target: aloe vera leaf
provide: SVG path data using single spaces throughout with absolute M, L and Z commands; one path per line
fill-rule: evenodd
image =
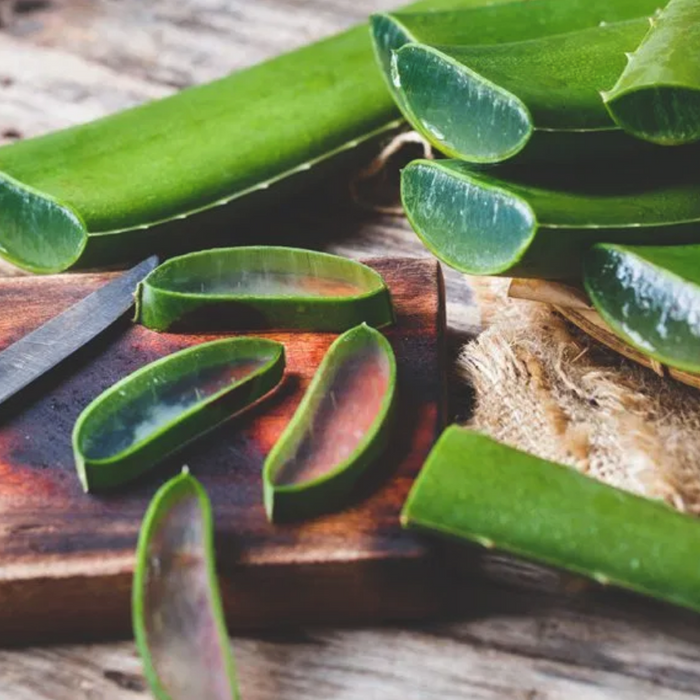
M 650 18 L 651 27 L 637 50 L 628 57 L 628 63 L 612 90 L 603 93 L 603 99 L 615 121 L 624 129 L 636 137 L 662 145 L 680 145 L 700 140 L 700 23 L 700 10 L 695 0 L 671 0 L 666 7 Z
M 399 114 L 376 69 L 366 24 L 216 81 L 96 121 L 0 148 L 0 256 L 32 272 L 56 272 L 72 267 L 111 265 L 149 254 L 206 248 L 206 240 L 230 230 L 235 218 L 269 206 L 319 178 L 358 145 L 386 133 L 399 124 Z M 419 10 L 485 3 L 489 0 L 426 0 L 413 6 Z
M 602 583 L 610 583 L 700 611 L 700 570 L 696 563 L 697 542 L 700 537 L 700 522 L 661 503 L 627 493 L 585 476 L 570 468 L 540 459 L 498 443 L 485 436 L 458 426 L 452 426 L 445 431 L 435 445 L 410 493 L 402 512 L 402 521 L 405 526 L 455 538 L 469 540 L 591 577 Z
M 167 482 L 155 495 L 144 518 L 138 543 L 132 593 L 132 616 L 136 642 L 152 692 L 158 700 L 190 700 L 197 698 L 212 700 L 235 700 L 239 698 L 235 665 L 229 642 L 215 568 L 211 504 L 204 489 L 198 481 L 186 472 Z
M 496 163 L 508 160 L 523 152 L 536 133 L 537 139 L 533 142 L 539 157 L 570 161 L 572 155 L 594 157 L 621 150 L 644 150 L 643 146 L 616 126 L 602 102 L 599 92 L 621 73 L 625 64 L 625 52 L 633 50 L 642 38 L 648 25 L 646 19 L 636 19 L 527 41 L 481 46 L 452 46 L 434 47 L 421 44 L 406 44 L 395 53 L 394 78 L 409 120 L 433 145 L 448 156 L 476 163 Z M 555 153 L 548 142 L 550 133 L 555 135 L 550 145 L 559 147 Z M 562 150 L 562 134 L 566 136 L 566 149 Z
M 599 244 L 587 253 L 584 264 L 584 282 L 593 304 L 605 321 L 616 334 L 644 354 L 652 357 L 667 365 L 695 373 L 700 373 L 700 246 L 659 247 L 655 246 L 640 247 Z
M 334 255 L 292 248 L 259 246 L 208 250 L 171 259 L 154 270 L 139 286 L 137 293 L 136 319 L 144 325 L 157 331 L 210 330 L 268 328 L 343 332 L 364 321 L 376 327 L 393 323 L 393 311 L 389 291 L 380 275 L 370 268 L 357 262 Z
M 482 45 L 524 41 L 598 26 L 602 23 L 616 22 L 641 17 L 655 11 L 659 5 L 657 0 L 528 0 L 465 8 L 428 12 L 403 11 L 374 14 L 371 19 L 372 36 L 377 60 L 388 86 L 399 106 L 403 108 L 400 91 L 396 89 L 392 75 L 392 54 L 406 44 L 415 43 L 437 46 Z
M 170 454 L 212 429 L 274 388 L 282 378 L 285 364 L 284 348 L 280 343 L 264 339 L 240 337 L 209 342 L 180 351 L 149 364 L 113 385 L 86 407 L 77 420 L 73 433 L 73 448 L 77 471 L 85 491 L 112 488 L 138 477 Z
M 263 472 L 264 503 L 269 520 L 286 520 L 310 517 L 339 508 L 346 502 L 357 481 L 372 463 L 376 461 L 388 443 L 391 415 L 394 403 L 396 379 L 396 361 L 391 347 L 383 334 L 363 324 L 346 332 L 334 341 L 319 367 L 294 416 L 265 461 Z
M 589 179 L 579 181 L 558 170 L 547 170 L 547 179 L 535 180 L 541 173 L 530 170 L 504 179 L 471 170 L 466 164 L 453 160 L 433 161 L 418 160 L 408 165 L 402 173 L 401 194 L 407 217 L 425 246 L 447 265 L 470 274 L 564 279 L 581 278 L 584 253 L 595 243 L 606 242 L 639 245 L 661 243 L 668 245 L 700 242 L 700 185 L 692 180 L 665 179 L 666 174 L 643 168 L 619 171 L 611 166 L 588 173 Z

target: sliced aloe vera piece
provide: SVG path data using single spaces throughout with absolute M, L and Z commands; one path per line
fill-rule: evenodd
M 85 490 L 106 489 L 122 484 L 139 476 L 169 455 L 226 420 L 233 414 L 260 398 L 278 384 L 284 372 L 285 361 L 284 348 L 280 343 L 259 338 L 235 338 L 213 341 L 180 351 L 147 365 L 118 382 L 95 399 L 79 416 L 73 432 L 73 448 L 78 474 Z
M 342 334 L 328 350 L 294 416 L 266 460 L 263 471 L 264 499 L 266 511 L 270 520 L 283 520 L 310 517 L 339 508 L 345 503 L 358 479 L 384 450 L 389 439 L 390 417 L 394 401 L 396 378 L 396 363 L 392 347 L 381 333 L 364 324 Z
M 392 324 L 393 316 L 390 294 L 381 276 L 370 268 L 357 262 L 334 255 L 292 248 L 259 246 L 208 250 L 171 259 L 154 270 L 138 287 L 136 319 L 153 330 L 207 330 L 276 328 L 324 331 L 343 331 L 364 321 L 376 327 Z
M 700 140 L 700 8 L 696 0 L 671 0 L 666 7 L 650 19 L 651 27 L 641 44 L 629 58 L 629 62 L 611 91 L 603 93 L 604 101 L 616 122 L 628 132 L 639 138 L 663 145 L 678 145 Z
M 539 156 L 559 160 L 570 160 L 575 157 L 605 155 L 620 148 L 631 151 L 645 148 L 615 125 L 600 98 L 601 90 L 615 80 L 625 67 L 625 53 L 635 49 L 649 25 L 644 18 L 534 40 L 485 46 L 450 46 L 434 47 L 421 44 L 408 44 L 397 51 L 393 75 L 407 115 L 413 126 L 446 155 L 477 163 L 495 163 L 505 161 L 521 153 L 536 135 L 531 147 Z
M 206 492 L 197 480 L 185 473 L 168 481 L 155 495 L 144 518 L 137 549 L 137 558 L 132 591 L 132 616 L 136 642 L 152 692 L 158 700 L 235 700 L 239 698 L 235 665 L 229 642 L 215 568 L 212 510 Z
M 598 312 L 616 334 L 643 353 L 656 359 L 667 365 L 695 373 L 700 373 L 700 246 L 658 247 L 631 247 L 603 244 L 594 247 L 587 255 L 585 261 L 585 286 Z
M 443 433 L 434 447 L 404 506 L 401 519 L 405 526 L 472 541 L 562 568 L 700 611 L 700 570 L 696 562 L 697 543 L 700 538 L 700 522 L 661 503 L 626 493 L 585 476 L 568 467 L 548 462 L 498 443 L 487 437 L 454 425 Z
M 402 201 L 411 224 L 425 245 L 443 262 L 463 272 L 479 275 L 501 275 L 561 279 L 581 277 L 584 252 L 597 242 L 636 244 L 664 243 L 669 245 L 700 242 L 700 184 L 692 179 L 684 182 L 647 169 L 616 171 L 612 166 L 590 172 L 590 177 L 578 179 L 557 170 L 536 172 L 510 173 L 511 179 L 501 179 L 479 172 L 458 161 L 419 161 L 407 165 L 402 174 Z
M 529 0 L 525 3 L 520 0 L 469 8 L 428 12 L 402 11 L 372 15 L 371 26 L 376 56 L 388 86 L 401 108 L 401 93 L 396 87 L 392 73 L 392 54 L 407 43 L 417 43 L 435 46 L 482 45 L 524 41 L 598 26 L 602 23 L 615 22 L 642 17 L 655 11 L 658 6 L 658 0 Z
M 86 124 L 0 147 L 0 256 L 25 269 L 43 273 L 60 271 L 75 266 L 101 266 L 141 258 L 146 254 L 201 249 L 230 230 L 238 217 L 274 205 L 345 161 L 342 155 L 398 126 L 400 116 L 377 70 L 366 24 L 205 85 L 194 87 L 169 97 Z M 425 0 L 410 6 L 418 10 L 484 4 L 490 0 Z

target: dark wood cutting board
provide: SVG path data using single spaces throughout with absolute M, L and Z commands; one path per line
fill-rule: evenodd
M 300 524 L 272 525 L 266 521 L 262 505 L 260 470 L 265 456 L 286 425 L 334 335 L 305 333 L 256 333 L 285 343 L 288 368 L 281 388 L 250 410 L 235 417 L 136 484 L 109 495 L 84 495 L 74 469 L 70 437 L 78 413 L 106 387 L 144 364 L 179 349 L 215 337 L 156 334 L 125 319 L 0 410 L 0 642 L 5 644 L 52 639 L 81 639 L 130 633 L 130 588 L 136 538 L 141 519 L 155 490 L 186 463 L 203 483 L 212 500 L 215 514 L 218 565 L 231 629 L 314 622 L 328 623 L 373 621 L 425 615 L 441 605 L 429 552 L 417 538 L 400 530 L 398 514 L 409 488 L 444 421 L 444 300 L 440 267 L 430 260 L 384 259 L 368 262 L 387 279 L 397 312 L 397 324 L 386 332 L 397 354 L 399 377 L 399 411 L 390 448 L 360 490 L 354 504 L 342 512 Z M 111 274 L 0 279 L 0 350 L 108 281 Z

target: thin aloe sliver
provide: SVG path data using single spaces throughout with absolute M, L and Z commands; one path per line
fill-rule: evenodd
M 155 495 L 144 518 L 139 538 L 132 592 L 132 617 L 137 646 L 151 690 L 158 700 L 190 700 L 197 698 L 212 700 L 238 700 L 239 696 L 235 665 L 226 628 L 222 603 L 216 574 L 211 504 L 202 485 L 186 472 L 165 484 Z
M 78 475 L 86 491 L 112 488 L 136 478 L 177 450 L 212 429 L 274 388 L 282 378 L 285 364 L 284 347 L 279 343 L 265 339 L 241 337 L 214 341 L 182 350 L 147 365 L 105 391 L 86 407 L 77 420 L 73 433 L 73 448 Z

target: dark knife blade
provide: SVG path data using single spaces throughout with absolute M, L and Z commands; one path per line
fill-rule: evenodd
M 57 316 L 0 352 L 0 405 L 35 380 L 42 376 L 118 320 L 134 304 L 134 292 L 138 283 L 158 265 L 158 258 L 152 256 L 89 295 Z

